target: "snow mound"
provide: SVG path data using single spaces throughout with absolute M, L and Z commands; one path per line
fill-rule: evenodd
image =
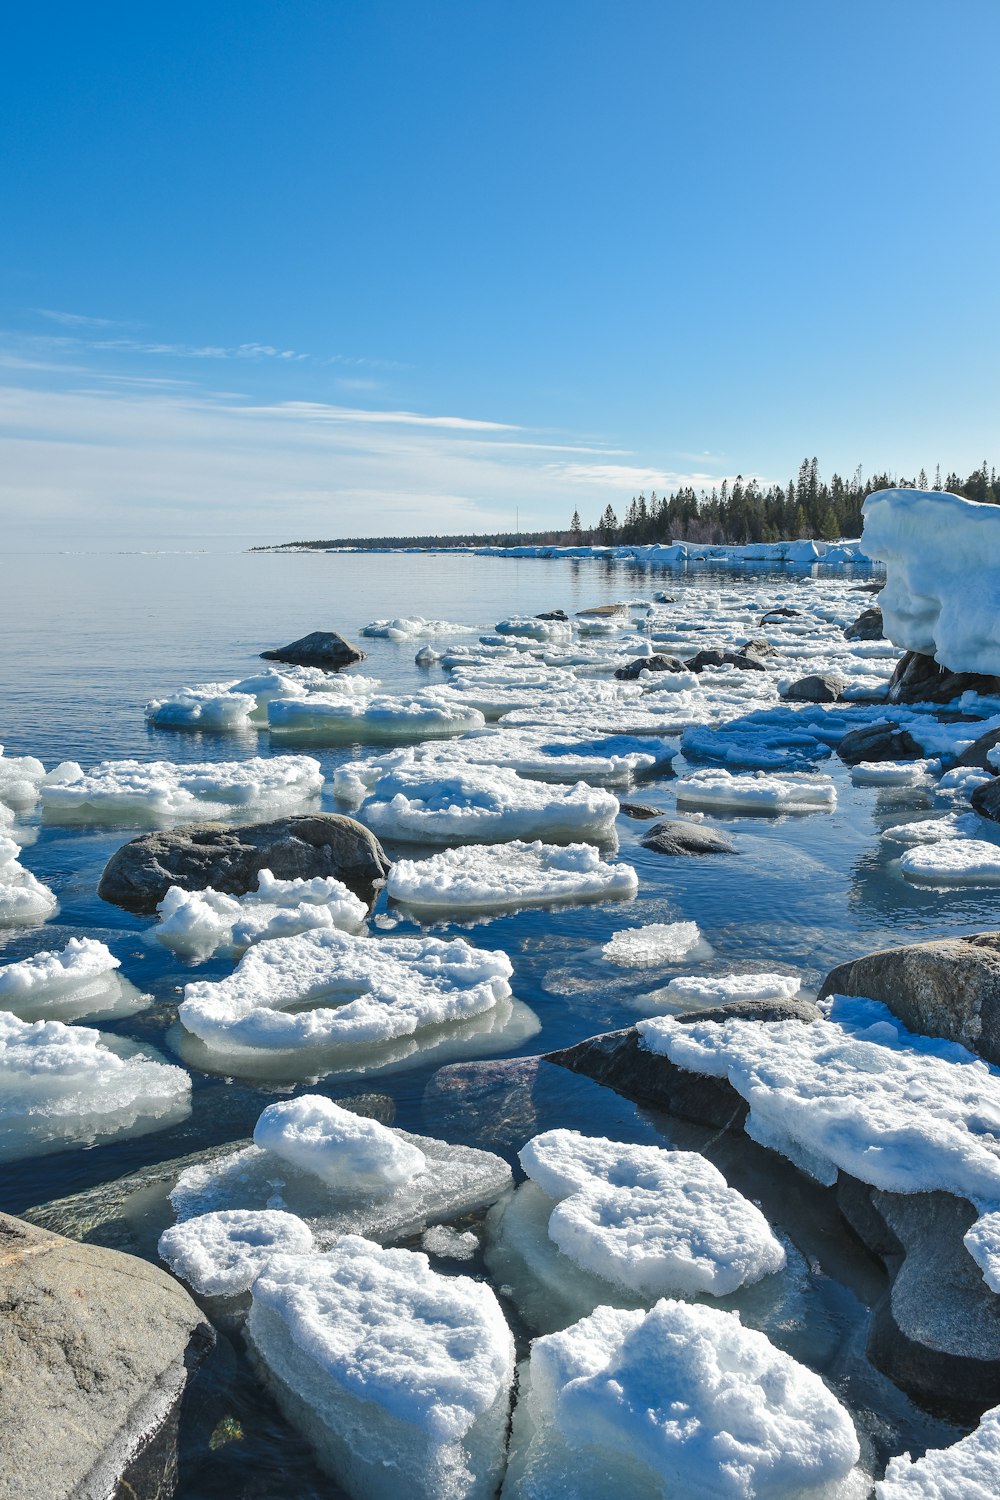
M 335 877 L 283 880 L 277 878 L 268 870 L 259 871 L 258 890 L 237 898 L 208 888 L 194 893 L 171 886 L 157 908 L 160 919 L 153 936 L 167 947 L 187 958 L 204 959 L 221 947 L 230 946 L 240 951 L 258 942 L 324 928 L 355 931 L 364 926 L 368 912 L 366 905 Z
M 875 1485 L 876 1500 L 994 1500 L 1000 1492 L 1000 1408 L 994 1408 L 983 1414 L 976 1430 L 947 1449 L 931 1450 L 915 1461 L 907 1454 L 890 1460 L 884 1479 Z
M 347 1111 L 322 1095 L 308 1095 L 270 1106 L 263 1111 L 254 1130 L 254 1144 L 286 1160 L 299 1170 L 313 1174 L 335 1189 L 383 1194 L 427 1171 L 427 1159 L 420 1150 L 377 1121 Z
M 922 844 L 907 850 L 900 858 L 900 867 L 905 876 L 913 881 L 941 885 L 1000 885 L 1000 845 L 970 838 L 951 838 L 942 841 Z
M 279 816 L 315 803 L 324 783 L 319 763 L 309 756 L 277 756 L 236 761 L 179 765 L 165 760 L 146 763 L 135 760 L 105 761 L 90 771 L 55 785 L 44 785 L 41 790 L 43 813 L 48 822 L 157 827 L 185 820 L 228 819 L 234 814 Z
M 471 845 L 442 852 L 422 861 L 397 860 L 392 866 L 385 887 L 390 898 L 411 907 L 459 912 L 491 911 L 557 904 L 632 898 L 638 890 L 638 877 L 631 865 L 603 863 L 596 848 L 585 843 L 560 846 L 514 841 L 505 845 Z
M 120 962 L 101 941 L 72 938 L 63 950 L 46 950 L 0 969 L 0 1009 L 11 1012 L 22 1020 L 53 1019 L 66 1021 L 89 1017 L 110 1017 L 134 1010 L 149 1002 L 118 978 Z
M 567 1329 L 533 1341 L 528 1382 L 515 1415 L 511 1464 L 503 1490 L 504 1500 L 629 1500 L 633 1497 L 703 1496 L 723 1500 L 781 1497 L 790 1500 L 861 1500 L 870 1482 L 854 1470 L 861 1453 L 850 1417 L 819 1377 L 774 1347 L 762 1333 L 742 1327 L 738 1314 L 664 1299 L 647 1312 L 602 1307 Z
M 158 1253 L 176 1275 L 183 1278 L 196 1293 L 206 1296 L 234 1297 L 247 1291 L 275 1254 L 304 1255 L 314 1248 L 313 1236 L 308 1226 L 294 1215 L 278 1210 L 223 1210 L 190 1219 L 165 1231 L 158 1241 Z
M 325 929 L 263 943 L 248 950 L 231 976 L 219 982 L 198 981 L 187 984 L 178 1016 L 184 1027 L 210 1048 L 228 1052 L 239 1048 L 273 1050 L 370 1046 L 485 1013 L 510 994 L 511 962 L 505 953 L 477 950 L 462 939 L 410 938 L 371 940 Z
M 697 976 L 680 976 L 670 981 L 665 990 L 666 999 L 712 1006 L 726 1004 L 735 1001 L 766 1001 L 792 999 L 800 990 L 800 981 L 797 977 L 784 974 L 760 972 L 705 978 Z
M 863 507 L 865 550 L 886 564 L 887 582 L 879 597 L 885 634 L 899 647 L 929 655 L 951 671 L 1000 674 L 1000 577 L 994 563 L 1000 547 L 1000 514 L 994 505 L 978 504 L 949 493 L 891 489 L 870 494 Z
M 445 1277 L 431 1270 L 424 1253 L 385 1249 L 348 1235 L 327 1255 L 275 1256 L 254 1284 L 246 1336 L 287 1417 L 304 1433 L 322 1464 L 351 1495 L 362 1500 L 492 1500 L 502 1476 L 514 1362 L 514 1344 L 492 1289 L 468 1277 Z
M 760 773 L 756 775 L 735 775 L 722 769 L 694 772 L 677 783 L 677 805 L 693 805 L 747 813 L 809 813 L 819 811 L 831 811 L 837 806 L 837 795 L 832 781 L 825 777 L 781 778 Z
M 572 1130 L 553 1130 L 534 1138 L 520 1151 L 520 1161 L 529 1177 L 555 1202 L 548 1223 L 548 1235 L 559 1250 L 583 1270 L 651 1298 L 667 1294 L 692 1295 L 703 1292 L 721 1296 L 783 1268 L 786 1254 L 759 1210 L 727 1184 L 721 1173 L 699 1154 L 581 1136 Z
M 124 1047 L 94 1029 L 68 1026 L 57 1020 L 26 1022 L 0 1011 L 0 1159 L 9 1160 L 162 1128 L 187 1115 L 190 1108 L 190 1078 L 182 1068 L 158 1062 L 133 1047 L 127 1056 Z
M 696 922 L 677 922 L 666 924 L 650 924 L 643 927 L 625 929 L 615 933 L 602 949 L 602 954 L 605 959 L 621 967 L 644 968 L 677 962 L 697 948 L 703 941 Z
M 423 843 L 530 841 L 536 839 L 561 843 L 578 841 L 611 842 L 619 805 L 612 793 L 579 783 L 574 786 L 550 786 L 527 780 L 508 768 L 460 764 L 441 769 L 415 764 L 402 766 L 378 779 L 369 797 L 362 804 L 358 815 L 379 837 Z
M 19 863 L 20 845 L 8 837 L 0 836 L 0 928 L 21 925 L 34 925 L 46 921 L 57 909 L 57 901 L 53 892 Z

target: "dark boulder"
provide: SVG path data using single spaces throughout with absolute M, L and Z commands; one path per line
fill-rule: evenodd
M 796 680 L 784 688 L 781 695 L 785 700 L 821 703 L 838 702 L 846 684 L 846 679 L 836 674 L 819 675 L 813 674 Z
M 992 697 L 1000 693 L 1000 677 L 967 672 L 955 672 L 938 664 L 933 657 L 918 652 L 907 652 L 897 664 L 889 683 L 886 697 L 889 703 L 907 704 L 917 702 L 950 702 L 968 690 Z
M 650 805 L 627 801 L 622 801 L 619 806 L 620 814 L 636 820 L 647 820 L 656 818 L 660 816 L 661 810 Z
M 563 609 L 556 609 L 537 614 L 535 618 L 540 620 L 551 621 L 567 622 L 569 617 Z
M 736 852 L 736 847 L 728 835 L 713 827 L 693 820 L 677 819 L 664 819 L 649 830 L 640 841 L 643 846 L 657 853 L 672 856 L 690 856 Z
M 191 891 L 210 887 L 233 896 L 257 889 L 259 871 L 267 868 L 279 879 L 335 876 L 371 906 L 378 887 L 390 865 L 375 835 L 354 819 L 333 813 L 296 816 L 238 828 L 202 826 L 152 832 L 133 839 L 115 852 L 102 873 L 97 893 L 104 900 L 138 914 L 152 914 L 172 884 Z
M 777 649 L 765 637 L 750 637 L 739 649 L 739 654 L 764 659 L 778 655 Z
M 851 624 L 844 628 L 843 633 L 845 639 L 849 641 L 869 641 L 883 639 L 883 618 L 881 609 L 876 605 L 863 611 L 861 615 Z
M 845 735 L 837 745 L 837 754 L 847 765 L 854 765 L 864 761 L 903 761 L 923 758 L 923 750 L 910 734 L 895 722 L 886 721 L 864 726 Z
M 950 768 L 976 768 L 995 775 L 997 770 L 988 760 L 989 752 L 1000 745 L 1000 730 L 993 729 L 980 736 L 968 749 L 955 759 Z
M 685 663 L 676 657 L 658 653 L 650 656 L 638 658 L 615 670 L 614 675 L 617 680 L 634 681 L 644 672 L 677 672 L 685 670 Z
M 742 670 L 752 670 L 767 671 L 764 662 L 754 655 L 743 652 L 715 649 L 703 649 L 683 664 L 689 670 L 699 674 L 706 667 L 734 666 Z
M 799 616 L 801 612 L 794 608 L 789 606 L 780 606 L 768 610 L 761 618 L 759 623 L 762 628 L 768 621 L 786 618 L 791 618 Z
M 330 671 L 338 671 L 347 666 L 365 659 L 367 654 L 335 632 L 315 631 L 283 647 L 261 652 L 261 658 L 288 664 L 317 667 Z
M 983 818 L 995 822 L 1000 822 L 1000 778 L 996 778 L 988 782 L 976 787 L 970 798 L 973 809 Z

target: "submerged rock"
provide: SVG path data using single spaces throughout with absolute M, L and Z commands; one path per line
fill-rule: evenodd
M 643 847 L 667 856 L 688 856 L 737 852 L 732 840 L 720 830 L 692 820 L 678 819 L 664 819 L 649 830 L 640 841 Z
M 260 870 L 267 869 L 280 880 L 334 876 L 370 906 L 374 901 L 377 887 L 388 872 L 389 862 L 375 836 L 355 819 L 342 815 L 313 813 L 239 828 L 197 827 L 153 832 L 134 839 L 115 852 L 104 869 L 98 888 L 99 897 L 136 914 L 152 914 L 172 885 L 189 891 L 209 888 L 239 896 L 256 889 Z
M 968 691 L 990 696 L 1000 694 L 1000 677 L 970 672 L 955 672 L 941 665 L 932 657 L 919 652 L 909 651 L 898 662 L 888 686 L 887 702 L 905 704 L 916 702 L 949 702 Z
M 661 810 L 650 805 L 628 801 L 621 801 L 619 808 L 619 814 L 637 820 L 650 820 L 660 816 Z
M 838 674 L 813 674 L 793 681 L 784 688 L 781 695 L 784 699 L 817 703 L 828 703 L 838 701 L 846 685 L 846 679 Z
M 132 1257 L 71 1241 L 0 1213 L 0 1476 L 4 1500 L 81 1500 L 117 1493 L 143 1500 L 165 1500 L 174 1490 L 179 1402 L 190 1373 L 211 1347 L 214 1335 L 188 1293 L 164 1271 Z
M 881 609 L 876 605 L 863 611 L 861 615 L 851 624 L 844 628 L 843 632 L 844 638 L 850 641 L 863 641 L 878 640 L 883 638 L 883 618 Z
M 896 722 L 887 721 L 864 726 L 845 735 L 837 746 L 837 754 L 847 765 L 856 765 L 863 761 L 903 761 L 923 758 L 923 750 L 913 737 Z
M 867 998 L 881 1002 L 913 1032 L 958 1042 L 992 1063 L 1000 1063 L 1000 932 L 979 934 L 937 940 L 878 951 L 835 967 L 825 979 L 819 993 L 819 1000 L 835 994 Z
M 367 654 L 335 632 L 314 631 L 283 647 L 260 652 L 261 658 L 296 665 L 317 667 L 330 671 L 338 671 L 347 666 L 365 659 Z

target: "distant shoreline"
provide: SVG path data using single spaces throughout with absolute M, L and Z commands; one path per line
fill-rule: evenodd
M 807 567 L 817 564 L 840 567 L 880 568 L 880 564 L 863 552 L 860 540 L 850 539 L 829 542 L 813 539 L 737 545 L 679 542 L 671 543 L 567 546 L 547 543 L 500 545 L 428 540 L 418 544 L 402 540 L 394 544 L 379 542 L 299 542 L 249 549 L 255 552 L 290 552 L 368 554 L 454 554 L 523 558 L 629 561 L 672 568 L 700 562 L 727 565 L 762 563 Z

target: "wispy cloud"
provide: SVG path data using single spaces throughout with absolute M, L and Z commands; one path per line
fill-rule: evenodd
M 48 308 L 37 308 L 33 310 L 40 316 L 63 326 L 94 329 L 127 326 L 115 320 Z

